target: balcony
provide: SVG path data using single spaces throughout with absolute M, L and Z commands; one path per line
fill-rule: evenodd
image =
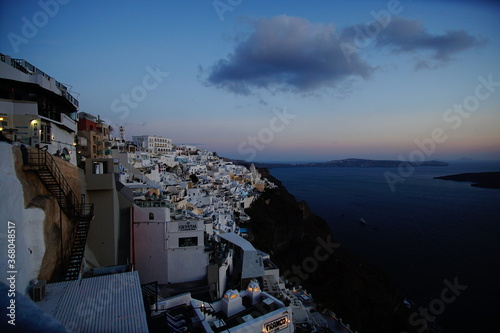
M 0 61 L 1 61 L 26 74 L 31 75 L 38 75 L 44 78 L 48 81 L 55 82 L 55 85 L 59 90 L 62 96 L 64 97 L 77 108 L 79 107 L 79 103 L 77 99 L 72 96 L 68 91 L 67 87 L 36 67 L 27 61 L 23 59 L 15 59 L 0 53 Z M 44 85 L 37 82 L 42 86 Z

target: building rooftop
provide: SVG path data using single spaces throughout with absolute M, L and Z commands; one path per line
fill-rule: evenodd
M 230 232 L 231 233 L 227 233 L 219 234 L 219 237 L 228 241 L 229 242 L 234 244 L 240 248 L 245 251 L 257 251 L 251 243 L 240 236 L 234 233 Z
M 68 92 L 68 88 L 63 84 L 56 80 L 27 61 L 23 59 L 16 59 L 1 53 L 0 54 L 0 61 L 5 63 L 15 69 L 25 74 L 30 75 L 38 75 L 43 76 L 47 81 L 54 80 L 56 86 L 62 96 L 64 97 L 78 109 L 79 104 L 78 100 L 74 97 Z
M 50 314 L 68 328 L 76 332 L 148 332 L 146 317 L 138 271 L 109 275 L 79 280 L 48 284 L 46 286 L 46 294 L 43 300 L 36 303 L 42 310 Z
M 228 317 L 226 315 L 222 310 L 215 315 L 219 318 L 218 325 L 211 325 L 214 332 L 223 332 L 228 331 L 232 328 L 266 315 L 279 309 L 282 309 L 284 315 L 288 314 L 287 310 L 282 303 L 280 303 L 268 297 L 263 294 L 260 302 L 254 305 L 247 306 L 244 310 L 232 316 Z

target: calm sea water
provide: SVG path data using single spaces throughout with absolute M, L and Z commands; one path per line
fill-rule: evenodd
M 426 307 L 433 306 L 438 322 L 445 332 L 484 332 L 498 329 L 497 317 L 500 313 L 500 190 L 475 188 L 470 183 L 438 180 L 432 177 L 468 172 L 500 171 L 500 162 L 453 164 L 447 167 L 420 167 L 402 183 L 396 184 L 394 193 L 389 187 L 384 176 L 386 170 L 397 174 L 397 168 L 278 168 L 270 170 L 298 200 L 305 200 L 313 212 L 327 220 L 337 241 L 355 253 L 386 270 L 409 299 L 419 306 Z M 467 286 L 454 301 L 448 304 L 433 300 L 440 299 L 446 280 Z M 366 225 L 359 223 L 360 217 L 367 221 Z

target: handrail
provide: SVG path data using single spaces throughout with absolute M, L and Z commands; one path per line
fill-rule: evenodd
M 44 76 L 47 80 L 51 80 L 49 79 L 53 78 L 38 68 L 27 61 L 23 59 L 11 58 L 10 65 L 20 71 L 26 74 L 33 75 L 40 75 Z M 61 92 L 62 96 L 66 98 L 70 102 L 77 107 L 79 106 L 79 101 L 68 92 L 67 87 L 63 84 L 57 81 L 56 82 L 56 86 Z M 6 56 L 0 52 L 0 60 L 6 63 Z
M 64 197 L 66 201 L 66 205 L 68 209 L 67 213 L 73 216 L 68 216 L 71 218 L 79 217 L 82 212 L 80 209 L 83 209 L 85 205 L 80 206 L 80 202 L 74 193 L 72 189 L 63 175 L 54 158 L 50 153 L 41 149 L 38 149 L 33 159 L 33 151 L 30 151 L 29 156 L 29 163 L 34 166 L 39 167 L 46 167 L 51 174 L 59 185 L 63 193 Z
M 60 206 L 69 219 L 73 220 L 73 232 L 69 234 L 68 242 L 72 245 L 69 255 L 62 253 L 63 268 L 66 264 L 66 274 L 70 274 L 70 268 L 73 267 L 71 261 L 74 256 L 75 245 L 77 250 L 76 255 L 79 260 L 82 255 L 78 252 L 81 244 L 76 245 L 75 240 L 82 235 L 77 233 L 82 228 L 88 232 L 89 224 L 94 215 L 94 204 L 90 203 L 89 204 L 81 203 L 73 191 L 56 162 L 55 158 L 51 154 L 44 150 L 40 149 L 28 151 L 24 145 L 21 149 L 23 156 L 23 164 L 31 166 L 32 170 L 46 170 L 50 175 L 50 182 L 54 181 L 57 185 L 57 190 L 53 190 L 47 186 L 47 188 L 54 195 Z M 44 177 L 40 179 L 46 186 L 50 185 L 44 182 Z

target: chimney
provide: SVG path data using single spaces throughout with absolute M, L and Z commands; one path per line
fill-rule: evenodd
M 228 290 L 222 299 L 222 308 L 223 310 L 226 314 L 228 318 L 244 310 L 245 308 L 242 304 L 242 299 L 239 294 L 238 291 L 234 290 Z
M 259 285 L 256 280 L 252 280 L 249 284 L 246 291 L 246 295 L 249 296 L 252 301 L 252 305 L 254 305 L 258 303 L 260 298 L 261 290 Z

